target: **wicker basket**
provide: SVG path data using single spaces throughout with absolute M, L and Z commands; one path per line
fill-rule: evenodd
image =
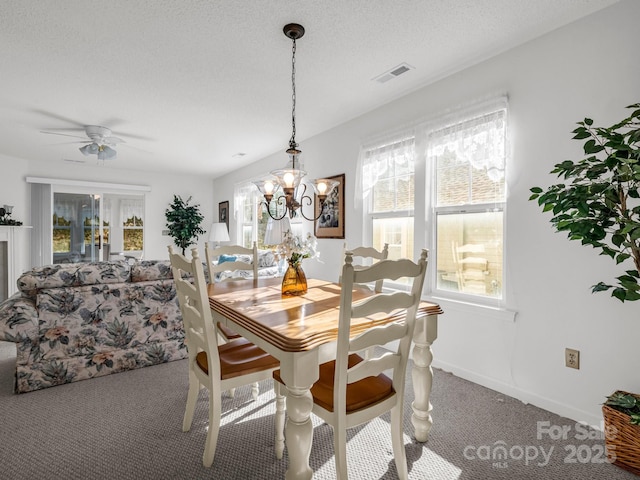
M 607 453 L 607 457 L 613 460 L 612 464 L 629 471 L 636 475 L 640 475 L 640 425 L 632 425 L 629 420 L 630 416 L 604 404 L 602 408 L 604 420 L 605 442 Z M 627 392 L 619 391 L 615 393 L 627 394 Z M 634 396 L 640 399 L 640 395 L 632 394 Z

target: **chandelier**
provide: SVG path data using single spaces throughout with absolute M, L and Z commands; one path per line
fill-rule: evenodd
M 336 181 L 324 178 L 314 180 L 309 182 L 320 203 L 317 215 L 313 214 L 309 217 L 304 212 L 303 205 L 313 206 L 313 198 L 307 194 L 307 183 L 301 182 L 307 173 L 303 168 L 300 159 L 301 152 L 295 138 L 296 130 L 296 99 L 295 66 L 296 41 L 304 35 L 305 31 L 303 26 L 291 23 L 286 25 L 283 29 L 284 34 L 292 40 L 292 133 L 286 152 L 289 156 L 289 162 L 285 168 L 272 171 L 270 177 L 253 182 L 264 197 L 267 213 L 275 220 L 280 220 L 288 214 L 291 219 L 299 214 L 306 219 L 311 221 L 320 217 L 326 198 L 338 184 Z

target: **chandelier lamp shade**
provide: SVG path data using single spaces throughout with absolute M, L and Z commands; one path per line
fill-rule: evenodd
M 305 29 L 300 24 L 290 23 L 283 28 L 284 35 L 292 40 L 292 132 L 286 152 L 289 156 L 289 162 L 285 168 L 272 171 L 269 177 L 253 182 L 265 199 L 266 209 L 270 217 L 275 220 L 280 220 L 288 214 L 291 219 L 299 214 L 307 220 L 313 220 L 319 218 L 325 201 L 330 192 L 339 184 L 335 181 L 323 178 L 308 182 L 311 186 L 320 203 L 317 217 L 313 213 L 310 218 L 304 212 L 303 205 L 313 206 L 313 197 L 307 194 L 307 184 L 302 179 L 308 174 L 303 168 L 300 158 L 301 152 L 295 138 L 296 132 L 296 95 L 295 72 L 296 41 L 304 35 Z

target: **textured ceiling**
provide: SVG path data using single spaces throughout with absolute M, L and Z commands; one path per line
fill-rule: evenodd
M 75 161 L 95 164 L 96 156 L 84 157 L 73 142 L 82 138 L 42 134 L 42 130 L 61 129 L 60 133 L 83 136 L 81 125 L 103 125 L 127 142 L 117 147 L 118 159 L 106 161 L 106 168 L 124 168 L 149 171 L 188 171 L 215 177 L 285 148 L 290 135 L 291 95 L 291 41 L 282 34 L 282 26 L 292 22 L 301 23 L 307 30 L 297 49 L 297 138 L 305 149 L 303 140 L 335 126 L 457 70 L 536 37 L 607 6 L 618 0 L 265 0 L 259 1 L 137 0 L 23 0 L 1 3 L 0 19 L 0 154 L 24 159 L 54 162 Z M 416 68 L 385 84 L 375 82 L 371 79 L 404 62 Z

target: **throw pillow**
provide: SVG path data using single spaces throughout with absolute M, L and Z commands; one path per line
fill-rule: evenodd
M 227 262 L 235 262 L 237 259 L 237 257 L 232 255 L 220 255 L 218 261 L 218 265 Z

